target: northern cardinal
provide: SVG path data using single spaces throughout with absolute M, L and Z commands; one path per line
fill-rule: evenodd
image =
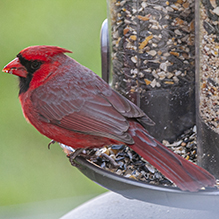
M 139 108 L 130 101 L 115 91 L 97 75 L 68 56 L 63 53 L 71 53 L 71 51 L 55 46 L 32 46 L 22 50 L 15 59 L 4 67 L 3 72 L 10 73 L 19 76 L 19 96 L 24 116 L 39 132 L 51 139 L 69 146 L 75 149 L 83 148 L 102 147 L 106 145 L 125 143 L 136 152 L 149 162 L 168 178 L 176 184 L 181 190 L 196 191 L 203 187 L 213 187 L 215 184 L 215 177 L 202 168 L 186 160 L 168 149 L 149 134 L 143 126 L 153 123 L 147 115 Z

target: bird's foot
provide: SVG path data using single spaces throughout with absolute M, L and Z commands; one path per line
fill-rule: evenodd
M 100 155 L 102 156 L 102 157 L 108 160 L 110 164 L 112 164 L 113 167 L 116 167 L 121 166 L 117 163 L 116 162 L 113 158 L 108 155 L 104 153 Z
M 68 157 L 70 162 L 72 166 L 78 167 L 78 165 L 75 161 L 75 158 L 82 153 L 84 149 L 82 148 L 78 148 L 80 149 L 77 149 L 73 152 L 67 155 L 67 157 Z
M 51 140 L 49 144 L 48 145 L 48 149 L 50 149 L 51 144 L 53 144 L 57 142 L 55 140 Z

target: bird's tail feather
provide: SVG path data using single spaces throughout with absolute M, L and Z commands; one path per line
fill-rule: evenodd
M 129 132 L 134 140 L 136 144 L 130 146 L 133 150 L 155 167 L 163 174 L 169 179 L 175 183 L 179 188 L 183 190 L 187 190 L 193 192 L 197 191 L 203 187 L 213 187 L 215 184 L 215 178 L 208 172 L 202 168 L 185 159 L 171 151 L 147 133 L 147 131 L 139 124 L 135 122 L 130 122 L 130 127 Z

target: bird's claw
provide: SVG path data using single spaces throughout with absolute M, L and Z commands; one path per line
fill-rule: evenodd
M 55 140 L 51 140 L 48 145 L 48 149 L 50 149 L 50 145 L 56 143 L 56 141 Z
M 77 149 L 73 152 L 67 155 L 67 157 L 68 157 L 70 162 L 72 166 L 78 167 L 79 165 L 75 162 L 75 158 L 82 153 L 84 149 L 82 148 L 78 149 Z

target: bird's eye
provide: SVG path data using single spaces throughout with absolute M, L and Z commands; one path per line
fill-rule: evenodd
M 33 61 L 31 64 L 31 68 L 34 70 L 38 69 L 41 63 L 37 61 Z

